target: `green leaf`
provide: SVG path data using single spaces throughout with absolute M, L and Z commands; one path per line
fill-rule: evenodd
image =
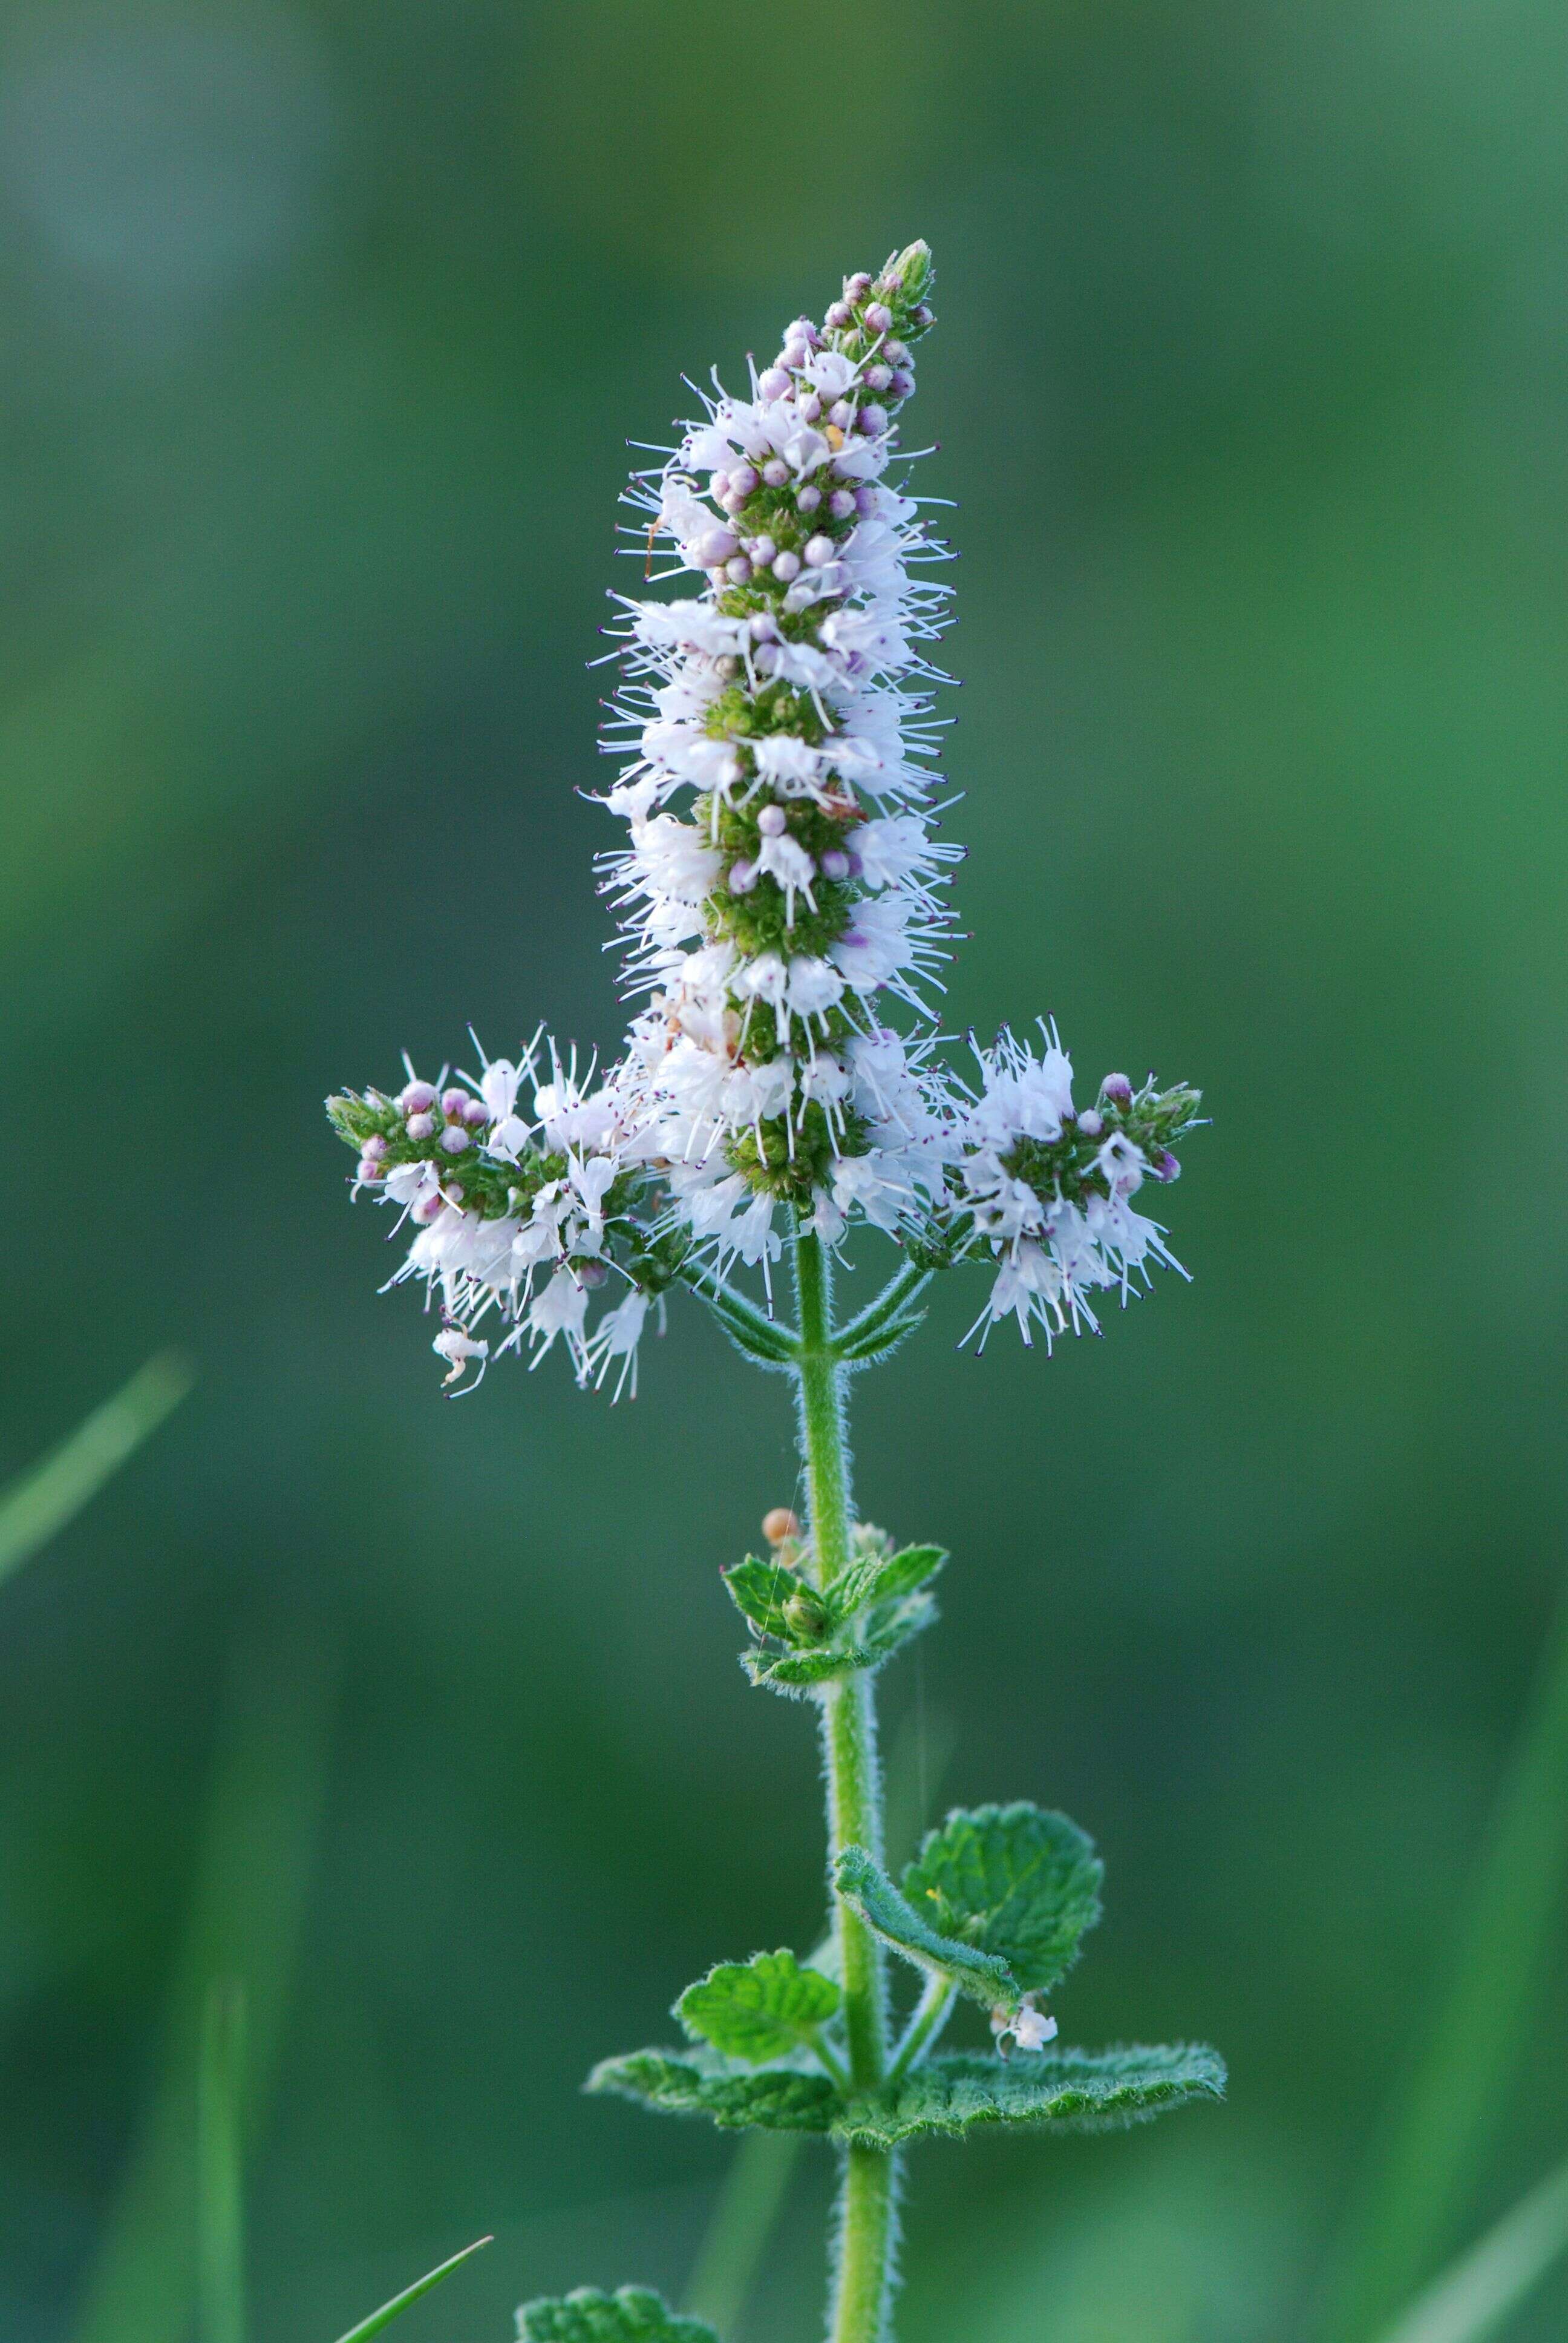
M 208 1989 L 204 2011 L 197 2077 L 196 2171 L 196 2270 L 199 2331 L 203 2343 L 244 2343 L 246 2332 L 244 2213 L 244 2147 L 246 2083 L 246 2006 L 244 1987 L 237 1979 L 216 1979 Z
M 791 1950 L 756 1954 L 747 1964 L 720 1964 L 682 1995 L 675 2011 L 692 2037 L 705 2040 L 724 2054 L 754 2064 L 779 2056 L 811 2040 L 819 2026 L 834 2015 L 841 1999 L 839 1986 L 815 1970 L 799 1966 Z
M 811 1686 L 880 1666 L 914 1635 L 935 1623 L 939 1614 L 933 1597 L 919 1592 L 873 1615 L 858 1642 L 812 1644 L 777 1654 L 754 1647 L 741 1654 L 742 1664 L 752 1684 L 797 1697 Z
M 378 2334 L 398 2316 L 492 2240 L 487 2237 L 477 2240 L 429 2272 L 338 2338 L 338 2343 L 367 2343 L 367 2338 Z
M 873 1553 L 856 1556 L 824 1593 L 833 1624 L 838 1625 L 868 1607 L 904 1598 L 920 1587 L 941 1568 L 949 1557 L 944 1550 L 935 1545 L 910 1545 L 893 1554 Z
M 919 1855 L 904 1871 L 902 1886 L 910 1904 L 944 1935 L 994 1955 L 1007 1965 L 1023 1991 L 1048 1992 L 1075 1962 L 1083 1933 L 1101 1918 L 1100 1888 L 1104 1870 L 1087 1835 L 1064 1815 L 1020 1802 L 955 1811 L 925 1839 Z
M 799 1574 L 775 1561 L 763 1561 L 749 1554 L 742 1562 L 721 1573 L 727 1591 L 744 1616 L 759 1630 L 780 1640 L 790 1640 L 790 1632 L 784 1607 L 799 1591 L 802 1584 Z
M 853 1846 L 841 1851 L 835 1868 L 838 1891 L 877 1936 L 924 1972 L 940 1974 L 987 2008 L 1016 2008 L 1023 1990 L 1004 1958 L 935 1931 L 864 1851 Z
M 783 2066 L 757 2070 L 739 2066 L 709 2048 L 683 2051 L 650 2049 L 601 2061 L 588 2079 L 587 2089 L 634 2098 L 664 2112 L 708 2116 L 722 2128 L 827 2132 L 842 2107 L 839 2094 L 827 2075 Z
M 640 2288 L 621 2288 L 613 2296 L 594 2288 L 578 2288 L 564 2298 L 542 2298 L 523 2306 L 518 2314 L 518 2343 L 719 2343 L 715 2330 L 701 2321 L 674 2315 L 656 2293 Z
M 1222 2098 L 1225 2082 L 1224 2065 L 1215 2052 L 1202 2046 L 1122 2046 L 1096 2053 L 1068 2051 L 1050 2056 L 1016 2056 L 1009 2062 L 983 2053 L 939 2054 L 883 2093 L 858 2096 L 834 2127 L 836 2137 L 850 2144 L 885 2149 L 922 2136 L 958 2136 L 991 2124 L 1039 2127 L 1076 2133 L 1122 2127 L 1189 2102 Z

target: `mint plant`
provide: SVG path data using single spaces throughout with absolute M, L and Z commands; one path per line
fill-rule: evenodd
M 632 476 L 630 549 L 659 583 L 697 572 L 701 590 L 675 600 L 615 596 L 620 683 L 606 745 L 621 767 L 602 801 L 630 835 L 602 864 L 627 939 L 628 990 L 639 1001 L 622 1059 L 605 1073 L 539 1035 L 515 1058 L 330 1100 L 329 1115 L 358 1156 L 353 1191 L 392 1205 L 413 1239 L 393 1282 L 422 1285 L 453 1390 L 472 1390 L 496 1357 L 562 1346 L 581 1385 L 634 1392 L 640 1340 L 678 1287 L 709 1307 L 741 1353 L 794 1384 L 808 1519 L 779 1507 L 724 1583 L 749 1634 L 742 1657 L 752 1684 L 814 1708 L 824 1742 L 830 1895 L 826 1938 L 806 1959 L 785 1948 L 721 1962 L 675 2004 L 685 2042 L 607 2059 L 589 2087 L 720 2125 L 818 2133 L 842 2163 L 829 2331 L 835 2343 L 874 2343 L 890 2334 L 900 2156 L 912 2141 L 994 2125 L 1079 2131 L 1121 2126 L 1223 2091 L 1221 2061 L 1203 2046 L 1068 2048 L 1046 2007 L 1100 1915 L 1101 1865 L 1089 1837 L 1066 1817 L 1021 1802 L 951 1813 L 895 1882 L 886 1870 L 873 1701 L 877 1673 L 935 1619 L 939 1546 L 900 1544 L 855 1514 L 847 1435 L 849 1383 L 917 1329 L 936 1277 L 976 1266 L 990 1275 L 970 1338 L 1013 1316 L 1025 1343 L 1094 1328 L 1102 1296 L 1123 1302 L 1174 1256 L 1133 1197 L 1174 1179 L 1200 1094 L 1110 1073 L 1081 1108 L 1054 1023 L 1032 1045 L 1008 1031 L 956 1064 L 938 1037 L 932 995 L 953 934 L 946 887 L 960 850 L 937 836 L 933 664 L 950 589 L 925 571 L 950 558 L 894 466 L 919 345 L 932 325 L 930 255 L 917 242 L 872 276 L 851 275 L 820 326 L 800 317 L 743 399 L 719 387 L 660 465 Z M 524 2343 L 698 2343 L 711 2333 L 638 2288 L 526 2306 Z M 848 1317 L 834 1311 L 834 1260 L 861 1223 L 889 1238 L 902 1255 L 877 1298 Z M 992 2046 L 942 2051 L 940 2038 L 960 1998 L 986 2013 Z M 787 1315 L 774 1273 L 787 1254 L 793 1309 Z

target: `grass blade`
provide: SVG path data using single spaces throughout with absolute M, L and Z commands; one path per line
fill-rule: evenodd
M 429 2272 L 338 2338 L 338 2343 L 367 2343 L 367 2338 L 378 2334 L 393 2320 L 483 2247 L 494 2241 L 487 2236 L 476 2241 Z
M 1554 1624 L 1496 1806 L 1494 1822 L 1450 1954 L 1450 1970 L 1429 2043 L 1390 2122 L 1324 2301 L 1319 2331 L 1326 2343 L 1352 2343 L 1381 2329 L 1410 2298 L 1450 2246 L 1523 2044 L 1532 2029 L 1543 1959 L 1553 1935 L 1568 1856 L 1568 1609 L 1565 1600 Z
M 800 2153 L 803 2135 L 759 2130 L 745 2134 L 733 2154 L 681 2305 L 686 2315 L 706 2320 L 722 2334 L 731 2334 L 745 2306 L 789 2187 Z
M 213 1978 L 245 1975 L 248 2046 L 242 2097 L 246 2135 L 254 2138 L 271 2080 L 295 1966 L 327 1770 L 331 1677 L 318 1644 L 302 1630 L 246 1642 L 236 1653 L 215 1762 L 204 1843 L 196 1859 L 183 1936 L 168 1986 L 159 2072 L 85 2289 L 73 2343 L 186 2343 L 197 2301 L 195 2102 L 206 2000 Z
M 1382 2343 L 1482 2343 L 1495 2333 L 1568 2247 L 1568 2163 L 1563 2162 L 1426 2290 L 1382 2339 Z
M 115 1395 L 102 1404 L 40 1461 L 14 1478 L 0 1493 L 0 1581 L 15 1572 L 63 1529 L 173 1411 L 192 1386 L 192 1370 L 176 1353 L 161 1353 L 149 1359 Z
M 246 2075 L 246 2010 L 244 1988 L 236 1979 L 223 1979 L 209 1987 L 204 2015 L 197 2092 L 196 2277 L 198 2343 L 246 2343 L 246 2309 L 243 2192 L 243 2145 Z

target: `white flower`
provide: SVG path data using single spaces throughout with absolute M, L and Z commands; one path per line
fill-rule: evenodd
M 588 1300 L 587 1288 L 565 1268 L 558 1269 L 528 1308 L 527 1324 L 535 1351 L 529 1365 L 537 1366 L 559 1335 L 564 1338 L 580 1373 L 586 1370 L 587 1355 L 582 1332 Z
M 489 1346 L 487 1341 L 471 1337 L 459 1325 L 453 1323 L 444 1327 L 433 1341 L 432 1349 L 448 1363 L 448 1372 L 443 1379 L 444 1385 L 450 1386 L 459 1383 L 468 1365 L 475 1360 L 481 1362 L 480 1375 L 476 1381 L 482 1379 L 484 1362 L 487 1361 Z

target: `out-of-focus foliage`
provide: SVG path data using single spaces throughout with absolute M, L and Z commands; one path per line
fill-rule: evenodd
M 943 1624 L 884 1674 L 903 1861 L 948 1804 L 1020 1792 L 1079 1816 L 1111 1862 L 1116 1903 L 1070 1995 L 1071 2041 L 1204 2037 L 1230 2057 L 1229 2106 L 1118 2146 L 979 2137 L 925 2156 L 910 2207 L 906 2343 L 952 2334 L 1234 2343 L 1275 2334 L 1306 2291 L 1424 2018 L 1563 1569 L 1568 327 L 1561 10 L 1552 7 L 845 3 L 827 23 L 699 1 L 518 0 L 15 0 L 0 39 L 0 976 L 14 1143 L 0 1476 L 20 1470 L 159 1344 L 201 1359 L 201 1386 L 141 1458 L 8 1587 L 0 1651 L 0 2329 L 33 2343 L 76 2333 L 158 2114 L 215 1768 L 233 1678 L 287 1637 L 339 1686 L 331 1739 L 298 1694 L 324 1821 L 248 2182 L 253 2343 L 334 2334 L 481 2227 L 498 2241 L 463 2278 L 465 2333 L 503 2335 L 518 2298 L 638 2276 L 679 2299 L 729 2143 L 578 2090 L 593 2056 L 658 2034 L 673 1996 L 720 1946 L 814 1943 L 823 1892 L 814 1755 L 802 1707 L 752 1696 L 717 1572 L 796 1485 L 783 1396 L 688 1312 L 618 1412 L 504 1368 L 454 1410 L 373 1219 L 349 1213 L 321 1096 L 465 1046 L 507 1050 L 542 1016 L 591 1045 L 620 1032 L 592 879 L 596 650 L 626 437 L 658 441 L 712 358 L 734 377 L 787 319 L 916 233 L 938 251 L 942 328 L 920 390 L 929 490 L 961 499 L 954 784 L 968 790 L 953 1020 L 984 1032 L 1022 999 L 1060 1012 L 1091 1081 L 1112 1064 L 1200 1081 L 1215 1124 L 1189 1149 L 1178 1249 L 1196 1274 L 1054 1357 L 953 1356 L 970 1293 L 856 1393 L 866 1510 L 950 1547 Z M 1469 2207 L 1454 2207 L 1440 2258 L 1515 2205 L 1561 2152 L 1562 1973 L 1550 1976 Z M 825 2148 L 805 2143 L 775 2276 L 729 2343 L 793 2343 L 816 2332 Z M 1510 2332 L 1561 2331 L 1561 2272 Z

